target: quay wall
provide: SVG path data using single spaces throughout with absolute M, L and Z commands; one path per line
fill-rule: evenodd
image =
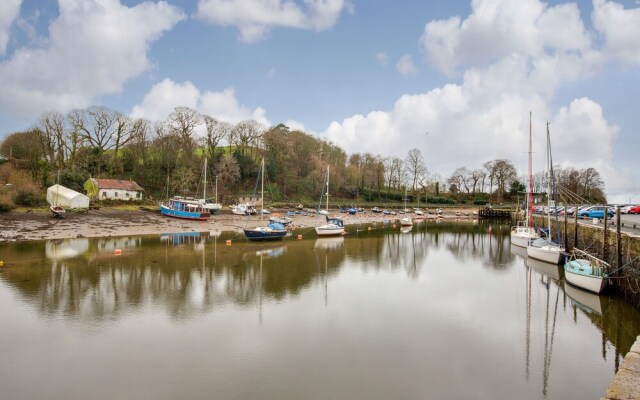
M 576 228 L 575 220 L 569 217 L 565 224 L 564 217 L 559 217 L 558 222 L 563 241 L 568 250 L 576 247 L 602 259 L 610 264 L 614 272 L 611 277 L 611 281 L 614 290 L 624 297 L 625 301 L 633 305 L 636 309 L 640 309 L 640 236 L 628 233 L 621 232 L 619 242 L 620 252 L 618 255 L 618 237 L 616 232 L 615 217 L 607 222 L 606 246 L 605 241 L 604 226 L 601 220 L 596 225 L 590 220 L 581 220 L 577 227 L 577 244 L 575 240 Z M 546 217 L 536 215 L 533 222 L 539 226 L 546 222 Z M 556 233 L 556 225 L 555 218 L 552 218 L 552 230 Z M 617 270 L 622 265 L 628 265 L 621 269 Z

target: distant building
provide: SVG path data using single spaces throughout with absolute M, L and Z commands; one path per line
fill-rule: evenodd
M 138 185 L 135 181 L 127 180 L 106 179 L 90 178 L 83 184 L 88 196 L 94 201 L 106 199 L 117 200 L 142 200 L 144 189 Z

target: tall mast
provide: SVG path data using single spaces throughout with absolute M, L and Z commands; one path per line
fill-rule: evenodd
M 532 179 L 532 133 L 531 122 L 532 114 L 530 110 L 530 118 L 529 141 L 529 177 L 527 197 L 527 211 L 526 215 L 528 222 L 529 229 L 533 227 L 532 203 L 532 194 L 533 190 Z
M 203 199 L 206 203 L 206 186 L 207 182 L 206 178 L 207 172 L 207 158 L 205 154 L 204 171 L 204 182 L 203 195 Z
M 262 222 L 263 217 L 264 205 L 264 158 L 262 158 L 261 167 L 261 202 L 260 221 Z
M 326 198 L 326 211 L 329 212 L 329 165 L 327 165 L 327 179 Z
M 547 184 L 548 182 L 547 189 L 547 208 L 548 210 L 547 217 L 548 239 L 551 240 L 551 198 L 552 194 L 551 192 L 552 188 L 551 175 L 551 167 L 552 169 L 551 162 L 552 162 L 551 157 L 550 139 L 549 128 L 549 122 L 547 122 Z

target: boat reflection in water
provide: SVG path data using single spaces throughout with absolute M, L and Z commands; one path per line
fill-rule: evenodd
M 45 254 L 48 259 L 55 260 L 60 260 L 70 258 L 74 258 L 86 253 L 89 249 L 89 239 L 85 238 L 71 238 L 73 239 L 50 240 L 45 243 Z
M 527 266 L 538 272 L 547 276 L 556 281 L 559 281 L 561 277 L 561 269 L 563 268 L 556 264 L 552 264 L 529 257 L 525 261 Z M 526 254 L 526 247 L 525 252 Z
M 602 314 L 603 305 L 603 297 L 587 291 L 578 288 L 564 281 L 564 290 L 575 306 L 587 313 L 593 313 Z
M 318 237 L 314 245 L 314 249 L 323 249 L 336 250 L 342 248 L 344 245 L 344 236 L 335 236 L 333 237 Z

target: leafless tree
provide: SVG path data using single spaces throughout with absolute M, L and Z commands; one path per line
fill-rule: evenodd
M 412 183 L 411 186 L 414 191 L 416 190 L 421 175 L 423 175 L 426 171 L 426 167 L 423 160 L 420 150 L 416 148 L 412 148 L 409 152 L 406 159 L 405 166 Z
M 240 154 L 245 155 L 250 144 L 254 144 L 259 141 L 264 129 L 257 121 L 251 120 L 246 120 L 238 123 L 231 129 L 229 137 L 230 142 L 236 145 Z
M 208 115 L 203 115 L 204 121 L 206 128 L 206 138 L 205 138 L 208 157 L 214 157 L 216 149 L 223 140 L 228 140 L 232 127 L 229 123 L 216 120 L 216 119 Z
M 62 168 L 66 159 L 66 134 L 67 130 L 65 126 L 65 117 L 57 112 L 53 111 L 42 114 L 39 119 L 37 126 L 39 137 L 43 151 L 46 156 L 48 162 L 55 168 Z
M 180 138 L 180 147 L 182 151 L 182 155 L 187 161 L 192 160 L 196 144 L 195 135 L 195 130 L 202 122 L 202 117 L 197 111 L 187 107 L 176 107 L 169 115 L 166 123 L 169 130 Z

